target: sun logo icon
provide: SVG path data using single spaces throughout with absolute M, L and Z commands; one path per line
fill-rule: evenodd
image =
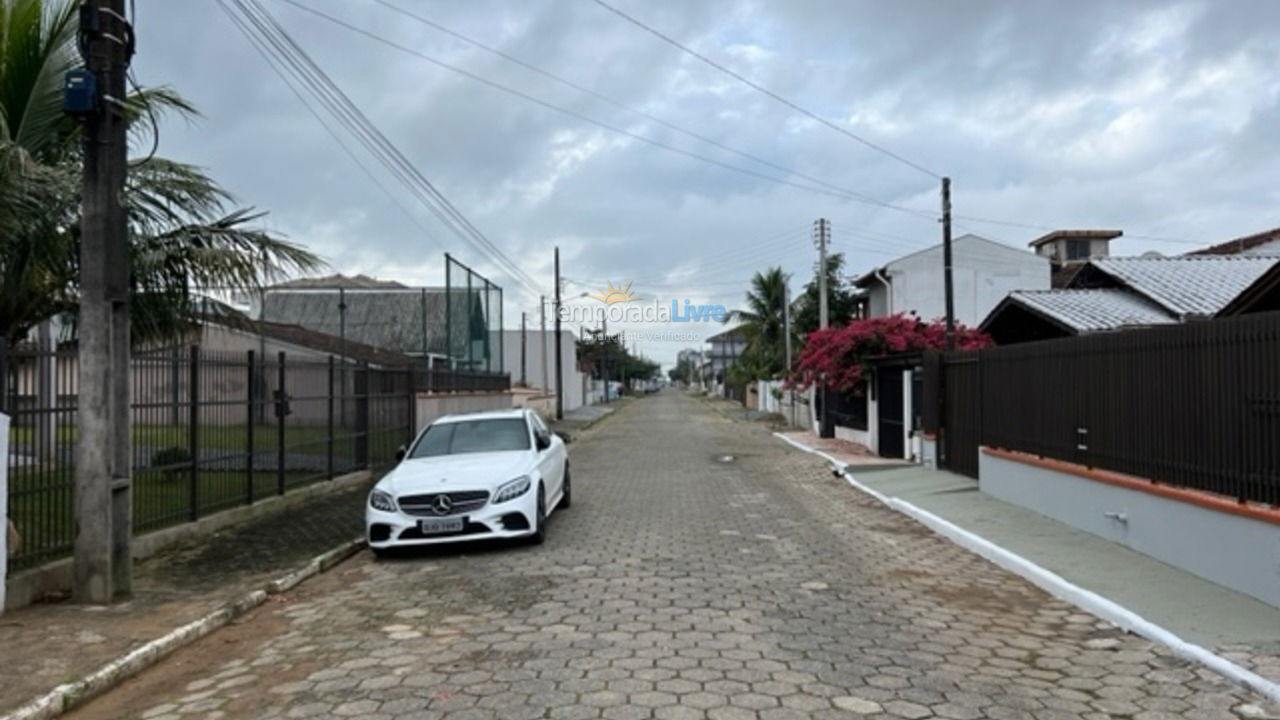
M 607 305 L 611 305 L 617 303 L 633 302 L 641 299 L 631 292 L 632 283 L 628 282 L 625 288 L 620 286 L 615 286 L 609 281 L 607 289 L 598 291 L 598 294 L 589 296 Z

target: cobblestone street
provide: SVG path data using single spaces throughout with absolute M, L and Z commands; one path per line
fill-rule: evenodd
M 365 552 L 183 651 L 70 715 L 75 718 L 290 718 L 325 717 L 460 719 L 556 718 L 772 720 L 874 716 L 922 719 L 1125 717 L 1140 719 L 1262 717 L 1275 710 L 1225 680 L 1078 611 L 927 531 L 835 479 L 819 459 L 788 448 L 759 423 L 734 422 L 684 394 L 672 390 L 631 403 L 580 435 L 572 445 L 574 507 L 552 516 L 545 546 L 459 545 L 382 562 Z

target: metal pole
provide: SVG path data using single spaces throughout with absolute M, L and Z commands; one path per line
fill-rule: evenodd
M 526 322 L 526 314 L 523 310 L 521 313 L 521 358 L 520 362 L 521 372 L 521 379 L 520 384 L 527 387 L 527 377 L 526 373 L 527 369 L 526 355 L 527 351 Z
M 275 402 L 276 425 L 277 435 L 276 439 L 277 463 L 276 469 L 277 489 L 277 495 L 284 495 L 286 488 L 285 468 L 286 464 L 286 428 L 285 424 L 287 411 L 286 386 L 286 355 L 285 351 L 279 351 L 277 358 L 277 386 Z
M 561 319 L 562 302 L 561 297 L 561 286 L 559 250 L 556 246 L 554 259 L 555 275 L 555 336 L 554 340 L 555 348 L 555 367 L 556 376 L 555 380 L 556 396 L 556 419 L 563 419 L 564 415 L 563 408 L 563 379 L 562 356 Z
M 792 340 L 790 310 L 790 297 L 789 284 L 784 285 L 783 306 L 785 361 L 784 379 L 790 374 L 792 365 Z M 795 392 L 793 387 L 790 391 L 790 425 L 795 426 Z
M 193 344 L 189 349 L 188 410 L 188 450 L 190 457 L 189 478 L 189 506 L 188 510 L 189 520 L 194 521 L 199 518 L 199 463 L 200 365 L 199 347 Z
M 545 312 L 546 302 L 545 296 L 540 296 L 541 351 L 542 363 L 541 361 L 542 375 L 542 390 L 544 394 L 549 391 L 550 387 L 548 376 L 547 334 Z
M 74 505 L 77 530 L 74 541 L 73 596 L 78 602 L 107 603 L 131 590 L 132 511 L 130 446 L 129 285 L 130 273 L 126 215 L 121 201 L 127 170 L 127 114 L 122 102 L 127 93 L 126 81 L 132 30 L 125 18 L 125 0 L 103 0 L 82 5 L 80 16 L 81 47 L 87 70 L 96 77 L 98 91 L 95 105 L 83 121 L 84 138 L 80 258 L 79 373 Z
M 951 210 L 950 179 L 944 176 L 941 187 L 943 219 L 944 283 L 946 319 L 946 345 L 948 350 L 954 350 L 955 344 L 954 332 L 955 328 L 954 309 L 953 268 L 952 245 Z
M 258 414 L 255 408 L 256 370 L 255 350 L 247 350 L 247 366 L 248 374 L 246 390 L 247 404 L 246 429 L 246 504 L 251 504 L 255 501 L 254 492 L 255 450 L 255 426 L 258 420 Z

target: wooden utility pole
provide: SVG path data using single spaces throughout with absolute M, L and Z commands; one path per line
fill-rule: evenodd
M 941 181 L 944 269 L 945 315 L 946 329 L 946 346 L 948 350 L 954 350 L 955 344 L 954 332 L 955 328 L 954 313 L 953 269 L 952 248 L 951 209 L 950 181 L 949 177 L 943 177 Z
M 562 358 L 561 325 L 561 314 L 562 306 L 559 250 L 556 246 L 554 257 L 555 279 L 555 335 L 554 339 L 555 353 L 556 420 L 563 419 L 563 381 Z
M 76 110 L 83 122 L 84 152 L 80 259 L 79 370 L 75 485 L 76 533 L 74 543 L 73 595 L 79 603 L 108 603 L 131 591 L 131 521 L 129 267 L 127 218 L 121 201 L 127 169 L 126 75 L 133 46 L 133 32 L 125 16 L 125 0 L 99 0 L 81 5 L 80 24 L 83 57 L 94 97 Z

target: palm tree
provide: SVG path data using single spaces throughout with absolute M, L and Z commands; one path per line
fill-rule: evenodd
M 772 267 L 765 271 L 755 273 L 752 279 L 752 288 L 746 295 L 746 309 L 731 311 L 725 321 L 737 321 L 746 341 L 746 345 L 732 372 L 738 380 L 747 381 L 776 378 L 788 370 L 785 358 L 784 311 L 787 278 L 780 267 Z
M 73 0 L 0 0 L 0 338 L 18 342 L 34 325 L 59 312 L 74 313 L 78 306 L 79 181 L 82 158 L 79 125 L 62 111 L 62 83 L 65 73 L 79 64 L 76 43 L 78 3 Z M 289 273 L 318 269 L 321 260 L 303 248 L 251 227 L 261 214 L 232 206 L 233 198 L 199 168 L 154 156 L 131 163 L 124 200 L 128 216 L 131 266 L 131 327 L 136 342 L 170 339 L 192 325 L 196 289 L 251 290 Z M 152 148 L 158 117 L 167 112 L 192 119 L 197 111 L 179 95 L 168 88 L 137 89 L 126 101 L 132 139 Z

